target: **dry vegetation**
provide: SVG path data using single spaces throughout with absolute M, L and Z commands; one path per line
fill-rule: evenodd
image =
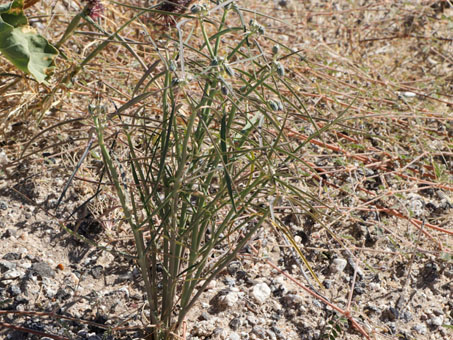
M 390 329 L 386 321 L 365 309 L 367 300 L 379 295 L 367 286 L 365 295 L 348 295 L 355 288 L 357 273 L 333 296 L 325 289 L 322 294 L 361 324 L 363 332 L 376 339 L 402 337 L 408 339 L 449 339 L 453 317 L 452 286 L 453 95 L 453 9 L 448 1 L 277 1 L 242 0 L 244 22 L 254 19 L 265 27 L 265 33 L 254 40 L 243 56 L 256 56 L 257 64 L 230 61 L 237 73 L 254 72 L 273 58 L 272 47 L 280 44 L 279 61 L 285 68 L 287 86 L 275 83 L 276 92 L 262 90 L 263 99 L 281 101 L 284 107 L 266 114 L 284 127 L 279 131 L 267 119 L 255 136 L 257 149 L 263 140 L 269 144 L 278 137 L 282 146 L 268 158 L 274 170 L 292 186 L 277 186 L 278 192 L 265 191 L 262 201 L 267 204 L 267 195 L 274 195 L 275 222 L 267 221 L 265 235 L 273 235 L 267 245 L 260 240 L 250 243 L 258 249 L 254 262 L 278 244 L 285 248 L 282 230 L 277 225 L 286 226 L 320 280 L 327 276 L 326 269 L 335 256 L 349 259 L 370 277 L 380 275 L 387 298 L 395 305 L 409 304 L 417 290 L 425 290 L 432 283 L 421 279 L 429 264 L 434 264 L 445 288 L 434 289 L 422 303 L 422 309 L 438 304 L 445 314 L 443 326 L 431 328 L 423 335 L 404 328 L 404 321 L 397 320 L 397 331 Z M 60 57 L 50 85 L 40 85 L 17 71 L 2 58 L 0 65 L 0 178 L 3 194 L 24 179 L 14 175 L 29 176 L 43 185 L 54 186 L 51 178 L 64 177 L 59 187 L 48 188 L 60 193 L 91 140 L 92 150 L 76 174 L 71 189 L 81 203 L 97 192 L 101 174 L 100 153 L 92 133 L 93 122 L 88 109 L 90 104 L 101 103 L 110 114 L 132 99 L 145 83 L 141 80 L 148 67 L 159 59 L 158 53 L 174 57 L 179 49 L 176 28 L 157 25 L 162 19 L 147 14 L 120 32 L 133 53 L 118 42 L 111 43 L 67 84 L 62 82 L 106 36 L 85 22 L 61 48 L 67 58 Z M 101 193 L 89 203 L 88 209 L 102 227 L 102 243 L 123 252 L 133 249 L 129 230 L 117 222 L 121 216 L 118 201 L 105 176 L 102 180 Z M 52 42 L 56 42 L 80 7 L 79 1 L 49 1 L 45 0 L 28 9 L 32 24 Z M 148 118 L 145 130 L 157 129 L 162 119 L 161 100 L 157 92 L 109 121 L 106 131 L 112 142 L 117 137 L 115 156 L 127 167 L 127 142 L 121 124 L 132 124 L 132 117 L 143 104 Z M 104 1 L 105 13 L 100 23 L 106 32 L 113 32 L 133 16 L 138 10 Z M 184 30 L 197 32 L 188 43 L 194 50 L 186 49 L 185 60 L 188 73 L 204 73 L 197 49 L 203 41 L 195 21 L 189 21 Z M 59 213 L 38 202 L 39 209 L 44 209 L 49 219 L 58 220 L 74 229 L 77 221 L 63 201 Z M 191 79 L 184 87 L 182 98 L 198 98 L 202 90 L 197 79 Z M 192 107 L 182 100 L 178 117 L 180 129 L 185 128 Z M 243 37 L 243 31 L 233 31 L 225 36 L 226 46 L 235 46 Z M 245 114 L 251 120 L 254 113 L 267 110 L 258 97 Z M 239 97 L 244 77 L 226 77 Z M 356 329 L 344 327 L 344 339 L 361 338 Z M 299 269 L 280 267 L 306 285 Z M 214 25 L 207 25 L 208 35 L 216 33 Z M 161 62 L 151 73 L 158 74 L 164 67 Z M 240 27 L 240 17 L 227 24 Z M 220 117 L 215 117 L 210 124 L 220 126 Z M 132 0 L 125 4 L 140 6 L 145 4 Z M 134 143 L 141 143 L 138 128 Z M 25 163 L 29 173 L 19 172 Z M 154 83 L 148 90 L 160 90 Z M 318 318 L 332 317 L 322 313 Z

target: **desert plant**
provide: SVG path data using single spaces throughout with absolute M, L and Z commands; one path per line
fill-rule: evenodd
M 166 36 L 170 44 L 158 54 L 164 69 L 158 71 L 157 62 L 145 74 L 135 88 L 133 99 L 111 114 L 107 114 L 97 105 L 92 105 L 92 115 L 103 157 L 127 222 L 133 231 L 137 253 L 137 263 L 141 270 L 149 307 L 154 339 L 170 338 L 182 323 L 187 313 L 212 279 L 235 257 L 254 233 L 267 221 L 271 211 L 268 204 L 287 191 L 293 191 L 291 196 L 302 196 L 279 172 L 275 163 L 277 157 L 295 160 L 288 143 L 284 143 L 285 105 L 296 107 L 292 100 L 281 96 L 280 85 L 291 91 L 291 85 L 284 80 L 284 65 L 277 60 L 277 47 L 269 54 L 275 57 L 267 59 L 259 42 L 263 37 L 264 27 L 254 20 L 244 23 L 242 10 L 231 1 L 225 1 L 210 9 L 205 6 L 195 5 L 190 9 L 193 17 L 179 22 L 176 26 L 179 37 Z M 127 148 L 127 157 L 121 162 L 108 148 L 105 142 L 107 132 L 113 124 L 119 127 Z M 230 33 L 243 32 L 242 40 L 233 39 Z M 162 112 L 158 120 L 152 120 L 152 111 Z M 131 180 L 122 173 L 126 161 Z M 203 40 L 201 49 L 189 42 Z M 189 37 L 183 36 L 187 27 L 191 27 Z

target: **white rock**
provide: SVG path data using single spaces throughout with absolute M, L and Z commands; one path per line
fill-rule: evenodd
M 232 334 L 231 332 L 228 339 L 231 340 L 241 340 L 241 337 L 236 332 L 232 332 Z
M 271 290 L 267 284 L 265 283 L 259 283 L 252 288 L 251 295 L 259 304 L 261 304 L 265 303 L 270 296 L 271 292 Z
M 413 329 L 416 333 L 421 334 L 425 334 L 427 332 L 427 328 L 426 325 L 422 324 L 418 324 L 414 326 Z
M 7 271 L 2 275 L 3 279 L 7 279 L 22 278 L 25 274 L 24 272 L 19 270 L 13 269 Z
M 28 269 L 31 268 L 32 264 L 29 262 L 22 262 L 24 263 L 19 263 L 18 266 L 24 269 Z
M 404 92 L 401 93 L 401 94 L 406 97 L 411 98 L 416 96 L 416 94 L 412 92 L 406 91 Z
M 331 272 L 335 273 L 339 272 L 343 272 L 346 267 L 347 263 L 348 262 L 344 259 L 340 258 L 335 258 L 330 266 L 330 268 Z
M 206 290 L 210 290 L 215 288 L 217 286 L 217 282 L 216 280 L 212 280 L 207 284 L 206 289 Z
M 437 317 L 432 317 L 430 321 L 433 326 L 438 326 L 438 327 L 442 326 L 444 320 L 443 316 L 435 316 Z
M 219 303 L 224 306 L 231 307 L 232 307 L 238 302 L 239 298 L 238 293 L 236 292 L 230 292 L 225 295 L 221 296 L 219 299 Z
M 53 298 L 57 293 L 57 289 L 54 288 L 50 286 L 45 286 L 44 291 L 45 296 L 49 298 Z

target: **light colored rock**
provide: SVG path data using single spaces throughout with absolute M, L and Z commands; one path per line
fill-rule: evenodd
M 422 324 L 418 324 L 414 326 L 413 329 L 416 333 L 421 334 L 426 334 L 427 330 L 427 329 L 426 325 Z
M 210 290 L 216 288 L 217 284 L 217 281 L 216 280 L 212 280 L 207 284 L 206 289 L 206 290 Z
M 265 303 L 270 296 L 271 292 L 271 290 L 267 284 L 265 283 L 259 283 L 252 288 L 251 295 L 255 300 L 257 303 L 261 304 Z
M 19 270 L 13 269 L 6 271 L 2 276 L 4 280 L 9 279 L 22 278 L 25 274 L 24 272 Z
M 439 327 L 442 326 L 444 319 L 444 317 L 442 316 L 435 316 L 437 317 L 433 317 L 430 319 L 430 323 L 434 326 L 435 326 Z
M 240 335 L 235 332 L 234 332 L 230 333 L 230 334 L 228 339 L 231 340 L 241 340 L 241 339 Z
M 348 262 L 344 259 L 340 258 L 335 258 L 330 266 L 330 271 L 334 273 L 339 273 L 343 272 L 346 267 L 347 263 Z
M 222 306 L 227 307 L 233 307 L 238 302 L 239 298 L 239 297 L 238 293 L 233 291 L 234 292 L 230 292 L 225 295 L 224 295 L 219 298 L 219 302 Z

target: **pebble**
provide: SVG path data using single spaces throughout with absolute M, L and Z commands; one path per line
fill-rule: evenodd
M 285 339 L 285 337 L 283 333 L 280 328 L 276 327 L 277 326 L 272 326 L 271 329 L 273 331 L 277 338 L 281 340 L 281 339 Z
M 262 327 L 258 326 L 254 326 L 252 329 L 251 333 L 256 335 L 257 336 L 262 339 L 265 339 L 266 337 L 266 330 Z
M 12 229 L 7 229 L 2 235 L 1 237 L 2 239 L 11 238 L 13 239 L 16 235 L 17 233 L 17 231 Z
M 384 310 L 381 314 L 381 318 L 384 320 L 394 321 L 394 320 L 398 319 L 399 315 L 399 314 L 398 310 L 392 307 L 389 308 Z
M 208 320 L 212 317 L 205 311 L 204 312 L 203 311 L 199 317 L 199 320 L 204 321 Z
M 21 290 L 19 286 L 15 285 L 11 285 L 8 289 L 8 290 L 12 296 L 19 296 L 17 295 L 21 294 Z
M 408 311 L 403 311 L 401 315 L 401 319 L 402 319 L 407 322 L 411 321 L 413 318 L 412 313 L 411 313 Z
M 5 260 L 20 260 L 21 256 L 21 254 L 12 252 L 5 254 L 2 258 Z
M 230 321 L 229 326 L 232 330 L 237 330 L 242 324 L 242 323 L 241 319 L 237 317 L 238 318 L 234 318 Z
M 265 303 L 270 296 L 271 292 L 271 290 L 267 284 L 265 283 L 259 283 L 252 288 L 251 295 L 259 304 L 261 304 Z
M 239 298 L 238 293 L 236 292 L 230 292 L 225 295 L 219 297 L 219 302 L 222 307 L 233 307 L 238 302 Z
M 251 315 L 249 315 L 248 317 L 247 315 L 247 319 L 248 323 L 252 326 L 254 326 L 258 323 L 258 319 L 255 316 Z
M 332 286 L 333 281 L 331 280 L 326 279 L 326 281 L 325 279 L 322 283 L 325 288 L 328 289 Z
M 230 287 L 232 287 L 236 285 L 236 280 L 234 278 L 226 277 L 223 281 L 224 284 Z
M 215 289 L 215 288 L 217 285 L 217 281 L 215 280 L 211 280 L 207 285 L 205 289 L 208 290 Z
M 290 1 L 286 0 L 279 0 L 278 4 L 282 7 L 286 7 L 288 6 L 288 2 Z
M 239 269 L 241 268 L 241 264 L 240 261 L 233 261 L 228 265 L 227 270 L 230 275 L 232 275 L 236 274 Z
M 9 279 L 22 278 L 25 274 L 25 273 L 19 270 L 13 269 L 11 270 L 9 270 L 2 275 L 2 278 L 5 279 Z
M 97 265 L 93 267 L 90 272 L 94 279 L 98 279 L 102 276 L 104 269 L 102 265 Z
M 335 258 L 330 266 L 330 271 L 333 273 L 339 273 L 343 272 L 346 267 L 347 263 L 347 260 L 340 258 Z
M 102 340 L 102 338 L 97 335 L 96 336 L 95 334 L 90 336 L 86 339 L 89 340 Z
M 25 269 L 30 269 L 32 265 L 30 262 L 22 262 L 18 264 L 19 267 Z
M 426 325 L 422 324 L 418 324 L 414 326 L 413 329 L 416 333 L 421 334 L 421 335 L 426 334 L 427 330 L 427 329 Z
M 231 340 L 241 340 L 241 336 L 235 332 L 234 332 L 230 333 L 230 334 L 228 339 Z
M 0 269 L 5 270 L 11 270 L 16 268 L 16 263 L 4 260 L 1 260 L 0 263 Z
M 55 277 L 55 272 L 47 263 L 43 262 L 37 262 L 39 263 L 35 263 L 31 266 L 30 271 L 34 273 L 43 278 L 44 277 L 51 277 L 51 278 Z
M 266 330 L 266 334 L 268 339 L 275 340 L 277 340 L 277 336 L 276 335 L 273 331 L 269 330 Z
M 282 305 L 287 308 L 294 308 L 303 303 L 303 299 L 301 296 L 294 294 L 289 294 L 285 296 L 281 299 L 281 301 Z
M 443 316 L 435 316 L 430 319 L 430 324 L 434 326 L 438 327 L 442 326 L 444 320 Z

